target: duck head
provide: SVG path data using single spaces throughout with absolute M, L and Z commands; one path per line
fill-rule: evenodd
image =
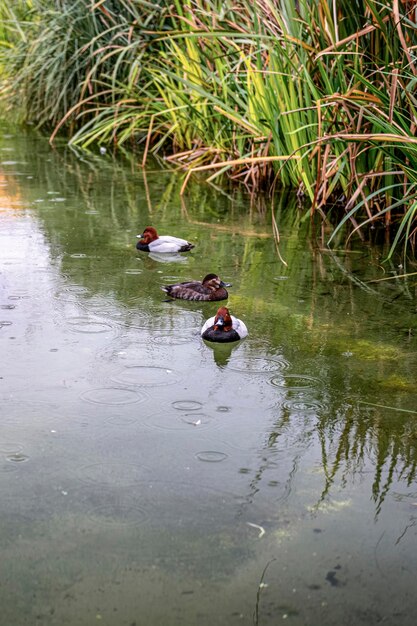
M 229 311 L 227 307 L 220 307 L 217 312 L 214 322 L 214 330 L 218 331 L 218 330 L 227 332 L 232 329 L 232 320 Z
M 204 286 L 211 290 L 216 290 L 220 288 L 221 287 L 232 287 L 231 283 L 226 283 L 221 280 L 216 274 L 211 273 L 206 275 L 203 280 L 202 283 Z
M 158 235 L 156 229 L 152 227 L 146 227 L 143 232 L 142 234 L 137 235 L 137 239 L 138 237 L 144 244 L 148 244 L 158 239 Z

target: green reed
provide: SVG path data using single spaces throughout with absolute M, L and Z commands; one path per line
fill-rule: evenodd
M 72 143 L 85 148 L 100 143 L 131 149 L 141 145 L 144 164 L 150 152 L 187 172 L 208 171 L 210 181 L 225 173 L 253 190 L 279 185 L 294 188 L 306 202 L 306 214 L 319 213 L 329 224 L 337 222 L 336 232 L 348 229 L 352 235 L 375 223 L 393 232 L 393 245 L 415 241 L 416 103 L 417 65 L 414 61 L 416 15 L 412 5 L 370 0 L 299 0 L 298 4 L 288 0 L 180 0 L 152 3 L 140 0 L 103 1 L 92 4 L 86 0 L 18 0 L 15 13 L 6 7 L 0 9 L 3 22 L 1 63 L 6 106 L 22 111 L 26 120 L 52 129 L 52 139 L 63 127 L 70 133 Z
M 73 111 L 81 114 L 89 102 L 89 114 L 98 100 L 100 105 L 113 103 L 113 92 L 118 81 L 122 81 L 126 89 L 132 76 L 136 76 L 146 35 L 133 36 L 132 29 L 134 23 L 138 32 L 147 28 L 149 18 L 157 20 L 161 12 L 160 4 L 138 1 L 134 3 L 124 0 L 92 3 L 86 0 L 19 0 L 14 3 L 2 3 L 0 10 L 0 21 L 3 25 L 4 44 L 0 49 L 0 65 L 3 70 L 3 107 L 8 113 L 17 109 L 22 119 L 50 129 L 65 123 L 69 132 L 73 132 L 77 125 Z M 19 11 L 13 11 L 13 4 L 18 4 Z

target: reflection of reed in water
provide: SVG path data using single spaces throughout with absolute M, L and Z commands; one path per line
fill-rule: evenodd
M 342 481 L 346 480 L 349 473 L 360 473 L 364 468 L 366 462 L 373 457 L 375 472 L 372 487 L 372 496 L 376 504 L 376 516 L 380 513 L 384 501 L 397 475 L 408 484 L 415 480 L 417 464 L 417 434 L 415 426 L 415 411 L 402 411 L 393 407 L 364 407 L 362 401 L 343 406 L 343 420 L 339 427 L 339 436 L 331 460 L 325 450 L 330 448 L 328 442 L 326 446 L 326 432 L 335 424 L 321 424 L 319 430 L 323 453 L 323 465 L 326 481 L 321 500 L 325 498 L 338 472 L 342 471 Z M 333 433 L 333 447 L 335 444 L 335 437 Z M 414 414 L 414 418 L 406 413 Z
M 343 402 L 338 405 L 303 392 L 302 398 L 290 391 L 287 398 L 281 403 L 281 414 L 269 436 L 268 447 L 275 448 L 282 437 L 292 432 L 299 440 L 293 439 L 294 451 L 294 468 L 303 452 L 317 435 L 321 451 L 321 459 L 324 476 L 324 486 L 315 508 L 319 508 L 324 503 L 337 477 L 342 485 L 346 485 L 349 478 L 375 467 L 372 489 L 372 496 L 376 506 L 376 517 L 380 513 L 383 503 L 393 484 L 394 478 L 399 476 L 407 485 L 416 480 L 417 458 L 417 433 L 415 425 L 415 411 L 407 411 L 384 406 L 376 407 L 367 406 L 360 401 L 353 403 Z M 304 419 L 304 426 L 300 429 L 295 430 L 295 420 Z M 286 442 L 287 452 L 292 448 Z M 262 468 L 257 473 L 261 474 Z
M 314 375 L 318 357 L 326 361 L 322 378 L 339 398 L 357 387 L 364 389 L 367 381 L 382 375 L 394 365 L 403 377 L 410 371 L 397 337 L 381 345 L 381 318 L 386 328 L 398 329 L 399 317 L 404 328 L 415 327 L 414 295 L 410 292 L 406 312 L 396 309 L 403 286 L 389 282 L 370 284 L 366 280 L 380 277 L 379 253 L 370 251 L 364 268 L 364 248 L 329 252 L 314 246 L 309 235 L 309 220 L 301 222 L 297 211 L 292 211 L 286 195 L 280 196 L 274 207 L 274 216 L 282 237 L 283 255 L 289 267 L 278 264 L 271 234 L 270 203 L 252 204 L 241 190 L 219 190 L 197 183 L 187 185 L 187 195 L 179 200 L 182 178 L 173 172 L 147 171 L 147 181 L 138 175 L 137 168 L 83 155 L 82 160 L 70 151 L 50 151 L 46 142 L 29 135 L 20 137 L 16 149 L 16 160 L 28 162 L 28 155 L 36 155 L 29 163 L 32 182 L 25 188 L 21 182 L 18 191 L 25 203 L 32 202 L 42 223 L 42 231 L 49 242 L 50 254 L 68 285 L 78 286 L 79 291 L 65 295 L 82 305 L 88 315 L 105 313 L 105 324 L 121 324 L 124 333 L 146 329 L 151 347 L 193 342 L 208 309 L 190 309 L 190 304 L 170 306 L 162 304 L 159 290 L 161 262 L 136 259 L 134 247 L 138 223 L 170 224 L 181 219 L 196 240 L 201 255 L 193 257 L 193 272 L 203 274 L 202 259 L 211 266 L 214 258 L 221 264 L 229 261 L 236 287 L 231 295 L 232 305 L 244 310 L 259 352 L 275 355 L 285 342 L 285 355 L 291 363 L 308 358 L 313 366 L 305 373 Z M 331 401 L 323 395 L 280 388 L 281 376 L 275 376 L 276 392 L 281 398 L 281 413 L 267 443 L 271 449 L 294 424 L 295 417 L 305 416 L 305 427 L 292 435 L 300 441 L 293 454 L 295 459 L 318 434 L 326 483 L 321 498 L 325 498 L 336 477 L 359 473 L 368 459 L 375 459 L 374 498 L 380 507 L 397 471 L 404 480 L 414 481 L 416 461 L 414 420 L 399 412 L 395 421 L 390 419 L 393 411 Z M 232 365 L 234 346 L 210 346 L 219 369 Z M 334 355 L 353 354 L 348 391 L 345 360 L 338 363 Z M 67 201 L 55 204 L 53 211 L 44 190 L 53 190 Z M 72 331 L 101 330 L 104 326 L 72 324 Z M 189 267 L 177 262 L 167 273 L 177 273 L 180 279 Z M 369 353 L 378 342 L 378 355 Z M 98 295 L 100 301 L 93 307 L 92 299 Z M 48 160 L 38 157 L 47 151 Z M 70 255 L 87 255 L 77 259 Z

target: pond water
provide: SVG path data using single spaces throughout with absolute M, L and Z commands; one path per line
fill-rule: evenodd
M 287 197 L 278 198 L 274 209 L 281 236 L 280 253 L 288 265 L 279 260 L 272 235 L 270 201 L 261 198 L 255 203 L 241 190 L 226 191 L 194 180 L 180 200 L 181 175 L 152 166 L 145 174 L 133 163 L 116 161 L 109 155 L 77 155 L 62 144 L 51 149 L 46 139 L 0 127 L 0 502 L 0 594 L 3 625 L 139 626 L 330 625 L 415 624 L 417 561 L 417 401 L 416 278 L 397 279 L 399 262 L 383 263 L 383 251 L 363 244 L 329 251 L 314 239 Z M 202 277 L 209 271 L 232 283 L 227 306 L 248 325 L 249 336 L 241 343 L 213 348 L 201 340 L 199 330 L 217 304 L 166 300 L 161 285 Z M 135 251 L 136 234 L 150 224 L 196 243 L 194 251 L 171 259 Z

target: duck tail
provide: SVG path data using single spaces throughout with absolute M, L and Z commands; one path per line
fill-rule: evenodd
M 184 252 L 189 251 L 195 247 L 195 245 L 190 243 L 189 243 L 182 245 L 179 251 L 180 252 Z

